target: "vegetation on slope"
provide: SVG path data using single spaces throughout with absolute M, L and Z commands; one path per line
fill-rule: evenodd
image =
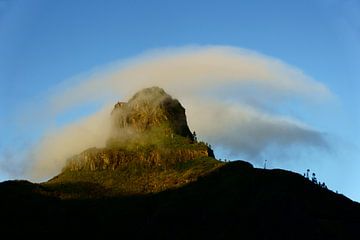
M 172 188 L 176 188 L 197 180 L 200 176 L 204 176 L 224 164 L 210 157 L 201 157 L 183 162 L 177 162 L 166 165 L 145 164 L 140 161 L 130 161 L 121 165 L 114 170 L 106 170 L 98 169 L 93 171 L 89 170 L 73 171 L 68 170 L 64 172 L 42 185 L 55 192 L 62 198 L 78 198 L 99 197 L 119 195 L 144 194 L 149 193 L 154 193 L 166 190 Z M 81 183 L 81 189 L 79 189 L 77 183 Z

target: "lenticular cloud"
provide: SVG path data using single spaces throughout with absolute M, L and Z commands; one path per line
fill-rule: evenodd
M 67 157 L 93 146 L 103 147 L 109 130 L 107 124 L 112 105 L 118 100 L 126 100 L 135 92 L 144 87 L 158 86 L 163 88 L 184 105 L 190 127 L 198 132 L 201 138 L 213 144 L 220 145 L 234 153 L 255 159 L 273 146 L 284 148 L 292 146 L 308 146 L 322 148 L 328 145 L 320 132 L 292 117 L 279 113 L 278 108 L 282 103 L 295 100 L 311 108 L 313 103 L 323 103 L 334 97 L 326 86 L 306 75 L 300 70 L 286 64 L 282 61 L 247 50 L 224 46 L 208 46 L 206 47 L 189 47 L 174 49 L 162 49 L 149 52 L 129 60 L 111 64 L 108 68 L 94 72 L 88 76 L 74 82 L 67 82 L 66 87 L 59 87 L 48 99 L 49 103 L 42 112 L 51 112 L 53 116 L 60 116 L 77 107 L 96 102 L 103 104 L 104 109 L 57 129 L 49 129 L 33 151 L 33 163 L 30 171 L 33 178 L 42 179 L 54 175 L 61 169 Z

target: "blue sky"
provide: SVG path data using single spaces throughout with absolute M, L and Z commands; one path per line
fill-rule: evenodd
M 23 111 L 32 111 L 33 102 L 47 101 L 46 96 L 63 84 L 66 79 L 68 85 L 74 77 L 99 69 L 119 60 L 131 58 L 151 49 L 197 45 L 223 45 L 249 49 L 281 60 L 300 69 L 309 76 L 327 86 L 337 98 L 336 102 L 329 105 L 312 108 L 300 107 L 294 110 L 284 110 L 288 114 L 327 134 L 333 145 L 330 153 L 321 151 L 313 153 L 306 161 L 306 156 L 299 157 L 302 161 L 273 162 L 273 167 L 279 167 L 301 172 L 309 168 L 314 170 L 332 189 L 341 192 L 355 200 L 360 201 L 359 177 L 360 161 L 357 154 L 360 146 L 359 105 L 360 47 L 360 2 L 355 0 L 277 1 L 109 1 L 32 1 L 0 0 L 0 131 L 2 136 L 0 140 L 1 163 L 0 180 L 22 176 L 16 168 L 20 165 L 29 164 L 22 159 L 27 155 L 26 151 L 40 138 L 47 127 L 61 124 L 89 113 L 99 107 L 102 103 L 95 103 L 73 110 L 65 116 L 59 117 L 54 121 L 43 121 L 43 124 L 29 124 L 20 117 Z

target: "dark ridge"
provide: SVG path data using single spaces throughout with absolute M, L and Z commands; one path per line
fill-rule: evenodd
M 298 174 L 283 170 L 266 170 L 253 168 L 251 164 L 241 161 L 235 161 L 224 165 L 188 184 L 176 189 L 171 189 L 154 194 L 102 197 L 102 191 L 93 192 L 97 197 L 62 200 L 58 197 L 59 191 L 66 191 L 73 188 L 80 191 L 87 188 L 81 185 L 65 186 L 55 191 L 49 187 L 26 182 L 8 183 L 0 183 L 2 223 L 0 229 L 6 231 L 38 232 L 42 229 L 48 231 L 80 232 L 91 228 L 91 232 L 100 234 L 121 233 L 122 237 L 181 239 L 194 237 L 216 239 L 231 238 L 264 239 L 357 239 L 360 225 L 360 205 L 341 195 L 320 187 Z M 23 193 L 22 197 L 9 197 L 18 191 Z M 91 190 L 94 186 L 88 186 Z

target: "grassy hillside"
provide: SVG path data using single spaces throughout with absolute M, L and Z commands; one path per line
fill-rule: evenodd
M 99 169 L 94 171 L 89 170 L 73 171 L 66 170 L 59 175 L 48 182 L 41 184 L 52 191 L 57 192 L 57 195 L 63 198 L 79 198 L 98 197 L 118 195 L 124 195 L 152 193 L 163 191 L 167 189 L 179 187 L 194 181 L 200 177 L 205 175 L 224 164 L 210 157 L 202 157 L 183 162 L 175 162 L 171 164 L 164 164 L 160 165 L 150 164 L 145 164 L 141 161 L 131 161 L 121 165 L 114 170 L 103 170 Z M 77 188 L 78 183 L 81 183 L 81 189 Z M 96 183 L 96 188 L 93 187 Z

